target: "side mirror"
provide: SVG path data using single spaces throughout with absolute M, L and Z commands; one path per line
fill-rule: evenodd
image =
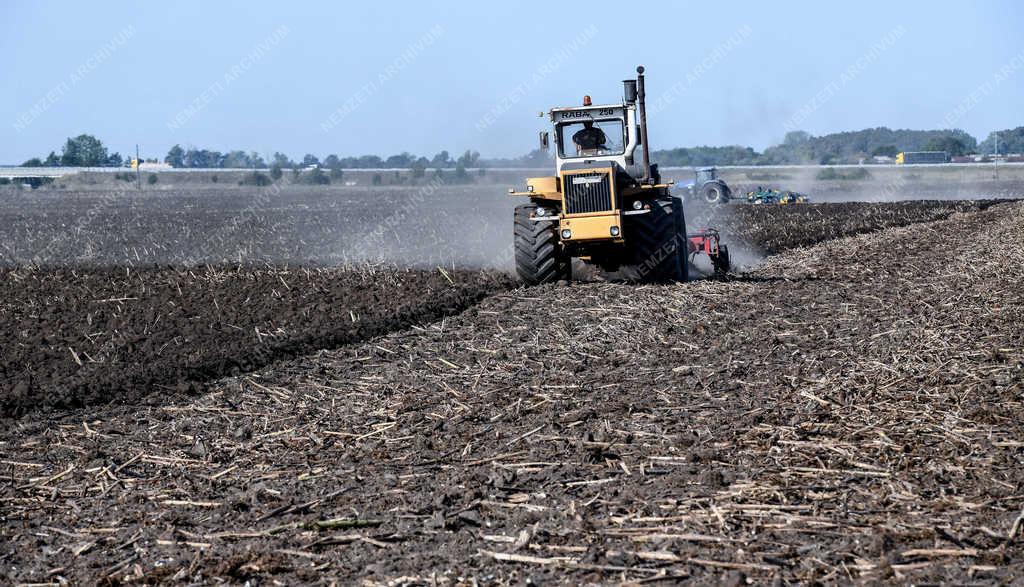
M 546 151 L 549 149 L 549 134 L 546 130 L 539 133 L 539 144 L 541 150 Z

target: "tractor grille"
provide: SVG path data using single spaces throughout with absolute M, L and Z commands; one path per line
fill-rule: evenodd
M 607 211 L 612 210 L 612 202 L 609 173 L 584 173 L 563 176 L 563 187 L 565 202 L 565 213 L 570 214 L 575 214 Z

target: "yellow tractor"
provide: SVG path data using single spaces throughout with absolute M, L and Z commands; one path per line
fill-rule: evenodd
M 644 68 L 639 66 L 636 79 L 624 80 L 624 96 L 621 103 L 593 105 L 589 96 L 584 96 L 582 106 L 553 108 L 547 113 L 553 125 L 556 176 L 528 178 L 526 191 L 508 190 L 512 196 L 529 198 L 529 203 L 517 206 L 514 215 L 514 238 L 517 273 L 524 282 L 531 285 L 572 279 L 572 258 L 580 259 L 622 279 L 635 282 L 686 281 L 690 254 L 708 253 L 717 271 L 728 271 L 728 252 L 718 242 L 718 232 L 708 229 L 692 235 L 687 235 L 681 199 L 670 195 L 671 183 L 662 183 L 658 169 L 650 161 L 645 107 Z M 551 136 L 545 131 L 540 134 L 540 148 L 548 150 Z

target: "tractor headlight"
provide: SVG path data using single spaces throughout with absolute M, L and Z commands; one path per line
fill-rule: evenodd
M 643 202 L 639 200 L 637 200 L 633 202 L 632 206 L 634 210 L 641 210 L 643 207 Z
M 567 229 L 562 229 L 561 233 L 561 237 L 564 239 L 571 239 L 572 233 L 570 229 L 566 228 Z
M 546 216 L 547 212 L 548 211 L 544 208 L 537 208 L 536 211 L 536 216 L 541 217 L 542 217 Z
M 610 235 L 613 237 L 618 237 L 620 234 L 620 228 L 617 226 L 611 226 L 610 229 Z
M 528 185 L 527 187 L 527 191 L 532 193 L 533 191 L 534 193 L 534 186 L 532 185 Z

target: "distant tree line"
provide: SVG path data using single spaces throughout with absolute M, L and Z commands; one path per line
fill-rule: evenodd
M 762 156 L 764 164 L 816 163 L 820 164 L 853 163 L 875 156 L 893 156 L 900 151 L 945 151 L 954 157 L 977 151 L 977 140 L 963 130 L 929 130 L 925 131 L 901 129 L 895 130 L 883 127 L 838 133 L 815 137 L 803 131 L 788 132 L 782 144 L 767 148 Z
M 652 158 L 664 166 L 744 165 L 827 164 L 855 163 L 877 156 L 893 157 L 900 151 L 944 151 L 955 157 L 984 151 L 984 144 L 979 145 L 976 139 L 962 130 L 896 130 L 881 127 L 857 131 L 835 133 L 817 137 L 803 131 L 788 132 L 781 144 L 769 147 L 760 153 L 748 147 L 696 147 L 653 151 Z M 1013 131 L 1001 131 L 1001 135 Z
M 100 140 L 91 135 L 83 134 L 73 138 L 68 138 L 59 155 L 53 150 L 45 159 L 33 158 L 24 162 L 22 166 L 31 167 L 56 167 L 60 166 L 79 167 L 102 167 L 107 166 L 118 167 L 124 164 L 124 160 L 118 152 L 110 153 Z
M 733 146 L 718 147 L 704 146 L 686 148 L 678 148 L 666 150 L 655 150 L 651 152 L 651 159 L 663 166 L 693 166 L 697 167 L 719 165 L 755 165 L 760 164 L 761 155 L 749 147 Z
M 998 154 L 1024 153 L 1024 127 L 992 132 L 981 144 L 964 130 L 914 130 L 880 127 L 856 131 L 835 133 L 817 137 L 801 130 L 786 133 L 783 143 L 766 148 L 762 153 L 745 146 L 702 146 L 652 151 L 652 159 L 664 166 L 831 164 L 854 163 L 877 156 L 893 157 L 900 151 L 944 151 L 953 156 L 976 154 Z M 506 168 L 517 167 L 542 168 L 551 166 L 551 153 L 537 149 L 521 157 L 499 159 L 483 159 L 477 151 L 467 150 L 456 158 L 444 150 L 429 158 L 404 152 L 386 157 L 371 155 L 340 157 L 333 153 L 321 158 L 307 153 L 299 162 L 278 151 L 267 159 L 257 153 L 234 150 L 225 152 L 174 145 L 162 160 L 175 168 L 267 169 L 279 177 L 280 170 L 320 168 L 330 171 L 349 169 L 411 169 L 413 177 L 423 177 L 428 169 L 454 169 L 457 177 L 464 177 L 468 168 Z M 52 150 L 45 159 L 31 158 L 23 166 L 120 166 L 129 163 L 118 152 L 110 153 L 100 140 L 91 135 L 83 134 L 66 141 L 59 154 Z
M 1024 126 L 1006 130 L 993 132 L 983 141 L 978 145 L 978 152 L 985 154 L 1019 154 L 1024 153 Z
M 240 150 L 236 150 L 223 153 L 211 150 L 190 148 L 185 150 L 180 145 L 176 145 L 170 149 L 163 161 L 173 167 L 184 168 L 212 168 L 241 169 L 250 168 L 263 169 L 268 167 L 262 156 L 255 152 L 246 153 Z
M 453 159 L 448 151 L 441 151 L 432 158 L 418 157 L 406 152 L 384 158 L 376 155 L 340 157 L 335 154 L 329 154 L 322 159 L 313 154 L 307 154 L 297 161 L 282 153 L 276 152 L 271 156 L 269 162 L 255 152 L 247 154 L 243 151 L 230 151 L 226 153 L 210 150 L 193 148 L 185 149 L 178 145 L 174 145 L 163 160 L 172 167 L 187 168 L 241 168 L 264 169 L 274 167 L 285 169 L 320 167 L 326 169 L 399 169 L 477 167 L 480 161 L 479 152 L 467 150 L 460 156 Z

